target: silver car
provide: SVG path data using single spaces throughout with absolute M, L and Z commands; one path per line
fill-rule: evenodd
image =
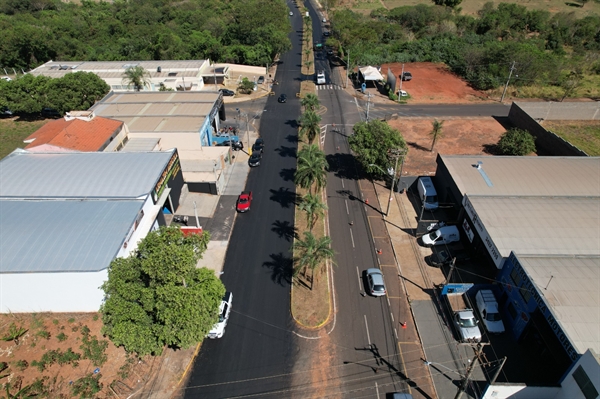
M 386 294 L 386 290 L 383 275 L 379 269 L 375 268 L 370 268 L 366 270 L 367 284 L 369 289 L 369 293 L 373 296 L 383 296 Z

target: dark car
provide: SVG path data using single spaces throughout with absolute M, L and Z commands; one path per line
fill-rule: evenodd
M 51 108 L 43 108 L 41 112 L 41 115 L 46 118 L 60 118 L 62 115 L 57 111 Z
M 241 213 L 249 211 L 252 199 L 252 193 L 251 191 L 249 192 L 242 192 L 239 196 L 236 205 L 236 210 Z
M 402 76 L 401 75 L 403 81 L 408 81 L 412 80 L 412 74 L 409 72 L 407 71 L 403 73 Z
M 235 92 L 231 90 L 227 89 L 221 89 L 219 90 L 222 94 L 223 92 L 223 96 L 234 96 L 235 94 Z
M 8 107 L 4 106 L 5 107 L 0 107 L 0 116 L 13 116 L 13 113 Z
M 278 102 L 281 103 L 286 103 L 287 99 L 287 96 L 285 94 L 281 94 L 278 99 Z
M 260 151 L 255 151 L 257 152 L 253 152 L 248 161 L 249 166 L 253 167 L 258 166 L 260 165 L 262 157 L 262 155 Z
M 327 51 L 327 55 L 331 57 L 331 56 L 335 55 L 334 54 L 333 50 L 329 49 Z
M 235 150 L 242 150 L 243 148 L 243 144 L 241 141 L 237 141 L 230 139 L 229 139 L 222 142 L 216 144 L 216 146 L 230 146 Z
M 252 151 L 258 151 L 262 153 L 264 149 L 264 141 L 262 138 L 258 138 L 252 147 Z
M 324 31 L 323 34 L 323 36 L 327 37 L 330 36 L 330 32 L 328 31 Z
M 258 81 L 257 79 L 257 84 L 263 84 L 265 80 L 264 76 L 259 76 Z

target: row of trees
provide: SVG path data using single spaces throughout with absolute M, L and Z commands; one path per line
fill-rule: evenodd
M 191 0 L 182 5 L 169 0 L 100 2 L 84 0 L 80 2 L 63 2 L 59 0 L 0 0 L 0 30 L 3 34 L 0 43 L 0 66 L 5 68 L 28 69 L 50 60 L 157 60 L 208 59 L 219 62 L 229 62 L 259 65 L 270 63 L 275 55 L 292 47 L 288 35 L 291 29 L 286 2 L 279 0 Z
M 586 74 L 600 74 L 600 16 L 593 15 L 578 19 L 572 14 L 561 13 L 553 15 L 546 11 L 530 10 L 521 5 L 501 3 L 496 7 L 490 2 L 483 7 L 477 18 L 464 15 L 447 7 L 422 5 L 399 7 L 391 10 L 377 9 L 367 16 L 347 10 L 337 11 L 333 17 L 334 36 L 328 40 L 328 44 L 338 47 L 341 55 L 349 51 L 354 65 L 380 65 L 387 62 L 443 62 L 477 89 L 496 88 L 504 84 L 513 60 L 517 71 L 511 83 L 517 85 L 543 84 L 548 85 L 561 85 L 573 70 Z
M 317 96 L 311 93 L 302 99 L 302 105 L 305 110 L 299 120 L 300 127 L 299 137 L 308 142 L 298 152 L 296 171 L 294 177 L 295 184 L 308 192 L 300 199 L 299 209 L 305 212 L 309 230 L 303 233 L 303 239 L 296 238 L 294 245 L 296 252 L 294 275 L 296 276 L 301 273 L 306 277 L 307 271 L 311 269 L 311 290 L 316 276 L 320 274 L 326 261 L 333 258 L 334 254 L 331 248 L 331 238 L 327 236 L 319 237 L 319 234 L 313 234 L 313 228 L 319 218 L 323 218 L 327 207 L 322 200 L 322 191 L 326 185 L 326 173 L 328 166 L 325 154 L 314 141 L 320 131 L 320 116 L 316 114 L 319 103 Z
M 44 107 L 52 108 L 62 114 L 72 110 L 87 110 L 108 93 L 111 88 L 94 73 L 76 72 L 67 74 L 60 78 L 52 78 L 44 76 L 35 76 L 28 74 L 11 81 L 0 80 L 0 109 L 7 107 L 14 113 L 21 114 L 32 114 L 41 112 Z

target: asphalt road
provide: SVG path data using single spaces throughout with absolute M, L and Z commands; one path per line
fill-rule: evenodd
M 510 105 L 495 103 L 473 104 L 430 104 L 412 105 L 390 104 L 381 104 L 371 103 L 369 107 L 369 119 L 382 119 L 395 113 L 400 117 L 430 117 L 434 118 L 449 117 L 463 118 L 478 117 L 485 117 L 506 118 L 510 109 Z M 366 119 L 367 101 L 357 100 L 356 101 L 362 121 Z
M 293 49 L 282 56 L 276 77 L 280 84 L 274 87 L 277 95 L 268 97 L 264 111 L 260 119 L 260 132 L 266 143 L 262 164 L 250 171 L 245 189 L 253 192 L 253 203 L 248 213 L 238 215 L 230 240 L 222 278 L 227 290 L 233 292 L 232 312 L 223 339 L 205 340 L 195 361 L 185 393 L 185 398 L 261 397 L 286 397 L 285 391 L 289 388 L 296 344 L 292 331 L 294 327 L 290 314 L 291 240 L 293 235 L 295 190 L 293 178 L 296 162 L 297 136 L 296 121 L 301 107 L 294 93 L 299 92 L 300 72 L 300 36 L 294 31 L 291 35 Z M 301 16 L 296 11 L 291 20 L 297 31 L 301 26 Z M 288 102 L 282 105 L 276 101 L 280 93 L 288 94 Z

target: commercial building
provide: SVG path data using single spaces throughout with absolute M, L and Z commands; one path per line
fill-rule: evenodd
M 98 310 L 105 296 L 100 287 L 107 278 L 107 271 L 111 261 L 117 257 L 126 257 L 137 248 L 138 243 L 150 231 L 164 224 L 163 207 L 172 211 L 178 207 L 183 180 L 177 151 L 137 153 L 113 152 L 88 152 L 34 153 L 22 150 L 17 150 L 0 161 L 0 229 L 2 236 L 0 243 L 0 312 L 89 312 Z

